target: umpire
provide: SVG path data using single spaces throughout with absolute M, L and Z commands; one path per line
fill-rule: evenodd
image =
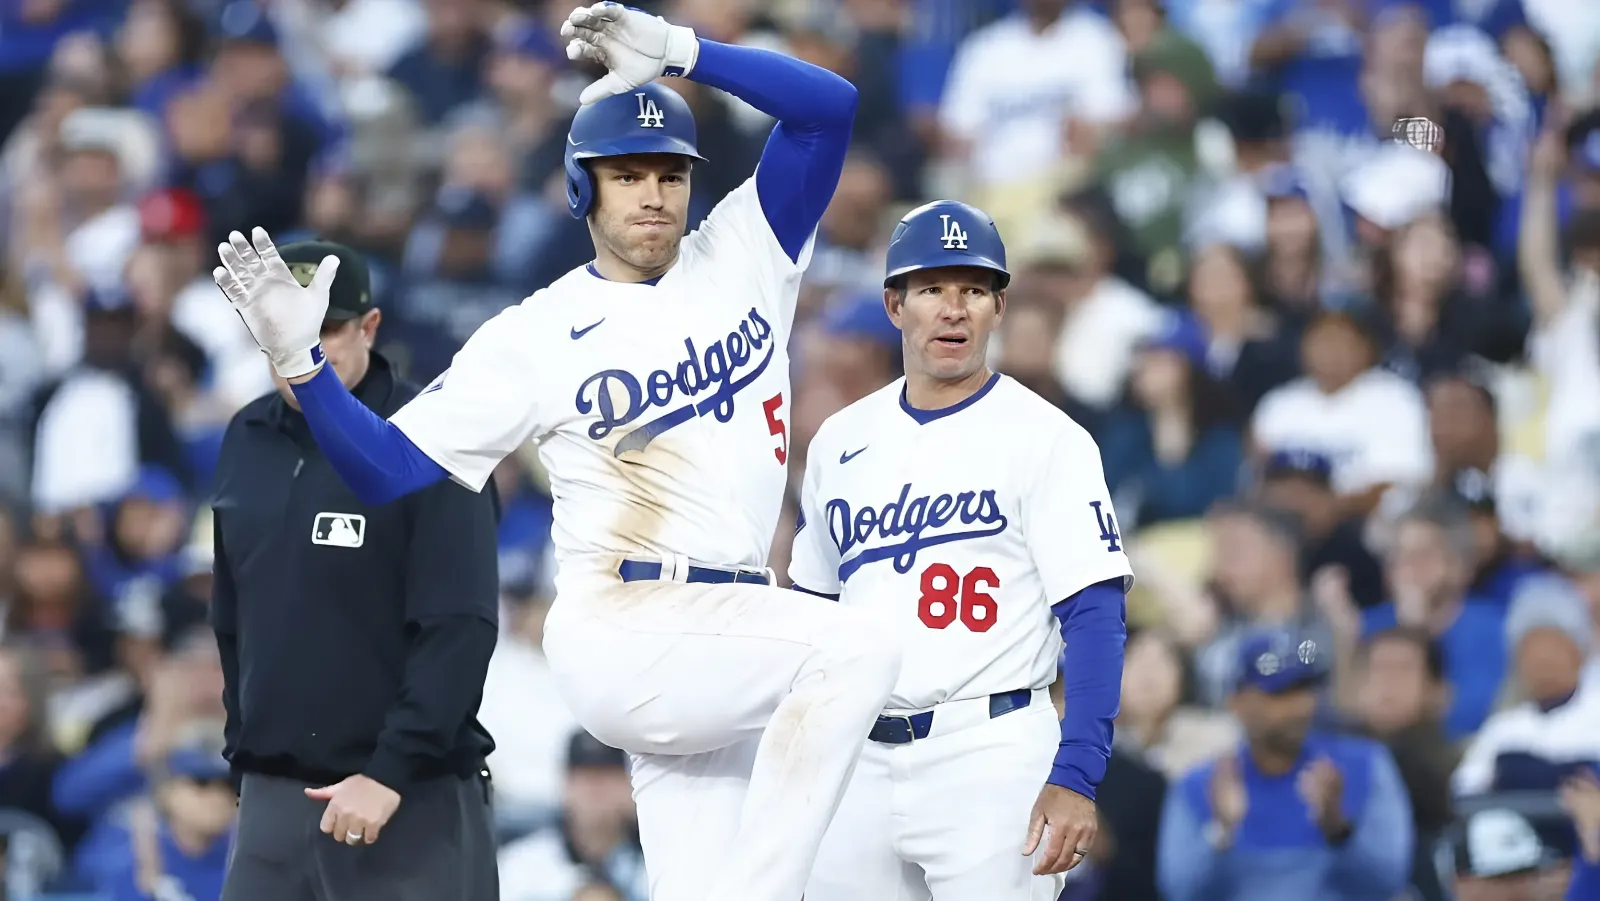
M 227 755 L 240 788 L 239 827 L 222 901 L 497 901 L 498 883 L 485 760 L 494 743 L 476 720 L 485 674 L 497 638 L 497 500 L 492 492 L 476 493 L 447 480 L 382 507 L 363 505 L 325 461 L 286 383 L 248 405 L 233 418 L 224 437 L 214 491 L 215 571 L 212 619 L 224 664 Z M 309 242 L 282 247 L 282 257 L 303 284 L 327 255 L 341 259 L 320 338 L 329 364 L 360 401 L 386 418 L 417 394 L 372 347 L 382 314 L 372 304 L 365 262 L 353 250 L 336 244 Z

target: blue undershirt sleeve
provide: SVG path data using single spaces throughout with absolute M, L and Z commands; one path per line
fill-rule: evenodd
M 352 395 L 329 365 L 325 365 L 310 381 L 292 386 L 294 395 L 320 448 L 334 469 L 363 503 L 380 506 L 447 477 L 444 469 L 415 446 L 400 429 L 365 406 Z
M 850 143 L 858 97 L 857 89 L 847 80 L 827 70 L 772 51 L 731 45 L 700 39 L 696 64 L 688 76 L 691 80 L 721 89 L 778 120 L 764 149 L 756 172 L 757 192 L 764 215 L 777 240 L 791 260 L 796 260 L 817 226 L 835 191 Z
M 1105 773 L 1113 739 L 1113 722 L 1118 713 L 1126 631 L 1123 580 L 1119 578 L 1093 584 L 1051 608 L 1058 619 L 1066 646 L 1062 664 L 1066 714 L 1061 723 L 1061 739 L 1048 782 L 1071 790 L 1092 800 Z

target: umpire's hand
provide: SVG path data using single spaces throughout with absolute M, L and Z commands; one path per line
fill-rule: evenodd
M 366 776 L 356 774 L 334 785 L 321 788 L 308 788 L 304 791 L 309 798 L 319 801 L 328 801 L 328 805 L 321 820 L 321 832 L 350 845 L 371 844 L 377 840 L 382 829 L 400 805 L 401 797 L 397 792 Z
M 1031 815 L 1029 830 L 1022 852 L 1025 856 L 1033 854 L 1043 841 L 1045 846 L 1037 861 L 1033 872 L 1037 875 L 1062 873 L 1078 865 L 1088 854 L 1098 830 L 1098 818 L 1094 802 L 1070 789 L 1047 783 L 1039 795 Z

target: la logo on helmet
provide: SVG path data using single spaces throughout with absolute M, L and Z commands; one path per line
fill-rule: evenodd
M 649 128 L 664 128 L 664 114 L 659 108 L 653 98 L 648 97 L 645 93 L 640 92 L 636 94 L 639 112 L 637 117 L 642 127 Z
M 958 220 L 953 220 L 950 214 L 941 214 L 942 228 L 941 238 L 944 249 L 967 249 L 967 235 Z

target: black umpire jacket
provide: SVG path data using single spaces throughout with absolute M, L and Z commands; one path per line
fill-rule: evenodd
M 468 776 L 481 770 L 493 740 L 476 720 L 485 676 L 498 634 L 497 499 L 491 487 L 480 494 L 446 480 L 391 503 L 373 508 L 356 499 L 319 450 L 303 416 L 274 392 L 247 405 L 232 419 L 223 441 L 214 487 L 215 584 L 211 616 L 221 653 L 225 680 L 226 754 L 236 774 L 259 773 L 328 784 L 362 773 L 404 795 L 409 784 L 448 774 Z M 373 353 L 369 372 L 353 393 L 364 405 L 387 418 L 420 389 L 398 379 L 384 357 Z

